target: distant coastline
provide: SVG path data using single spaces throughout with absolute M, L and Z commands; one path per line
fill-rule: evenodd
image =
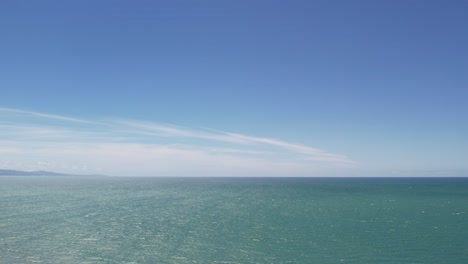
M 105 176 L 103 175 L 92 175 L 72 174 L 68 174 L 55 172 L 49 171 L 22 171 L 18 170 L 0 169 L 0 176 Z

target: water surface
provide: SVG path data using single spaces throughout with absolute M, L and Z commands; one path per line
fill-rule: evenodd
M 468 179 L 458 178 L 399 178 L 395 179 L 333 178 L 132 178 L 0 177 L 0 263 L 357 263 L 425 263 L 468 263 Z

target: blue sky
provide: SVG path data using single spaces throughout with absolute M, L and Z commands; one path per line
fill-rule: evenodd
M 27 170 L 44 169 L 68 172 L 153 176 L 468 176 L 468 17 L 468 2 L 462 1 L 147 1 L 7 1 L 0 2 L 0 167 Z

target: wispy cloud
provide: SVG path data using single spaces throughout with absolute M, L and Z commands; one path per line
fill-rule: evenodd
M 84 123 L 89 123 L 91 124 L 95 122 L 93 122 L 80 119 L 69 117 L 59 115 L 49 114 L 31 111 L 17 109 L 9 108 L 0 108 L 0 112 L 12 113 L 25 115 L 34 116 L 38 117 L 43 118 L 58 120 L 71 122 Z
M 248 141 L 235 137 L 231 136 L 227 133 L 214 133 L 206 131 L 197 130 L 193 130 L 169 125 L 164 125 L 145 121 L 129 120 L 115 120 L 116 123 L 121 125 L 124 127 L 133 129 L 133 131 L 143 133 L 152 133 L 156 136 L 162 136 L 181 137 L 202 139 L 214 141 L 218 141 L 230 143 L 244 144 L 248 142 Z
M 22 118 L 16 119 L 10 116 L 0 123 L 0 164 L 16 164 L 14 168 L 23 169 L 48 168 L 57 170 L 74 172 L 99 170 L 103 173 L 115 174 L 152 175 L 159 176 L 163 175 L 232 176 L 313 176 L 356 165 L 345 155 L 332 153 L 305 145 L 264 137 L 252 136 L 209 129 L 196 129 L 145 121 L 114 118 L 95 120 L 87 120 L 64 116 L 6 108 L 0 108 L 1 117 L 20 114 Z M 44 126 L 41 121 L 48 121 Z
M 121 120 L 117 122 L 125 126 L 133 127 L 133 128 L 138 129 L 147 133 L 152 132 L 157 133 L 154 135 L 161 135 L 179 137 L 186 137 L 204 139 L 215 141 L 248 145 L 256 145 L 260 144 L 273 146 L 298 153 L 305 155 L 305 159 L 312 160 L 335 162 L 342 163 L 351 164 L 354 162 L 344 155 L 332 154 L 320 149 L 310 147 L 305 145 L 295 144 L 275 139 L 250 136 L 235 133 L 223 132 L 219 132 L 197 131 L 152 123 L 139 121 Z

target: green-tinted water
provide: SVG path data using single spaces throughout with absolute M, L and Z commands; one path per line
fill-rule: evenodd
M 425 263 L 468 263 L 468 179 L 278 179 L 258 178 L 254 179 L 166 178 L 102 178 L 0 177 L 0 263 L 256 263 Z

